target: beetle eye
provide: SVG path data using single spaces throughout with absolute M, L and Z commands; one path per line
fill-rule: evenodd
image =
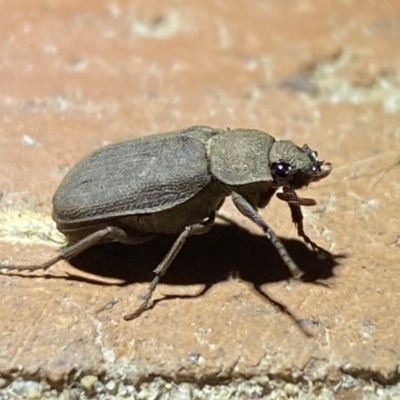
M 293 167 L 289 164 L 285 162 L 276 162 L 271 165 L 271 173 L 274 179 L 276 184 L 280 186 L 286 186 L 289 182 L 291 179 L 291 172 L 293 171 Z

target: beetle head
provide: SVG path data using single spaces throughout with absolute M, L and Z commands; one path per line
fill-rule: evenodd
M 332 169 L 331 164 L 318 160 L 317 152 L 310 149 L 306 144 L 302 148 L 296 147 L 291 141 L 281 141 L 274 142 L 269 155 L 271 172 L 273 178 L 275 182 L 276 186 L 285 186 L 294 189 L 298 189 L 308 185 L 309 183 L 318 181 L 329 175 Z

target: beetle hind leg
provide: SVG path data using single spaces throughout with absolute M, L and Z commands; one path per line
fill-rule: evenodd
M 108 241 L 116 241 L 127 244 L 135 244 L 144 242 L 153 239 L 156 235 L 148 235 L 144 237 L 134 237 L 124 230 L 120 228 L 112 226 L 109 226 L 92 233 L 80 240 L 59 250 L 59 255 L 39 265 L 0 265 L 0 270 L 17 271 L 21 272 L 26 271 L 31 272 L 41 270 L 45 271 L 58 262 L 62 260 L 70 260 L 84 251 L 93 246 Z
M 164 258 L 154 271 L 155 276 L 150 283 L 146 294 L 142 303 L 136 311 L 130 314 L 124 316 L 124 319 L 128 321 L 138 317 L 146 310 L 152 307 L 152 296 L 158 284 L 167 271 L 171 264 L 178 254 L 189 237 L 193 235 L 201 235 L 207 233 L 211 228 L 215 221 L 215 213 L 214 211 L 207 220 L 203 222 L 188 226 L 180 234 Z
M 24 272 L 22 271 L 32 272 L 40 270 L 46 270 L 56 263 L 65 258 L 60 254 L 55 257 L 54 257 L 47 261 L 39 265 L 6 265 L 1 264 L 0 266 L 0 270 L 9 271 L 13 271 Z

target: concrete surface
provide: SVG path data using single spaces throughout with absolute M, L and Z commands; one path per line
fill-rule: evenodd
M 9 274 L 0 276 L 0 399 L 40 398 L 79 399 L 90 398 L 257 398 L 400 399 L 400 346 L 399 289 L 400 255 L 399 210 L 400 188 L 400 3 L 388 0 L 288 1 L 257 0 L 135 1 L 0 1 L 0 191 L 0 263 L 37 264 L 53 256 L 62 241 L 51 222 L 51 197 L 64 175 L 82 156 L 110 142 L 201 124 L 222 128 L 257 128 L 318 150 L 320 157 L 334 164 L 332 176 L 300 193 L 316 199 L 319 205 L 305 210 L 307 233 L 335 257 L 332 266 L 319 260 L 298 240 L 286 206 L 276 198 L 262 214 L 279 235 L 302 269 L 326 285 L 309 282 L 287 282 L 288 273 L 266 239 L 227 202 L 223 210 L 240 226 L 219 224 L 206 236 L 191 239 L 155 293 L 157 303 L 137 321 L 125 322 L 121 317 L 139 305 L 155 266 L 168 247 L 168 241 L 136 247 L 106 246 L 88 251 L 70 264 L 63 261 L 49 271 L 50 277 L 25 278 Z

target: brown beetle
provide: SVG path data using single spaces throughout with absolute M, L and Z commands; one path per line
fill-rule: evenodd
M 102 243 L 113 241 L 129 244 L 137 244 L 151 240 L 160 235 L 178 234 L 172 247 L 157 268 L 142 305 L 133 313 L 125 316 L 126 321 L 138 316 L 151 305 L 152 293 L 189 236 L 202 234 L 210 230 L 215 220 L 216 212 L 222 205 L 226 197 L 230 196 L 240 212 L 259 226 L 270 240 L 295 278 L 301 277 L 301 272 L 281 242 L 258 213 L 257 209 L 266 207 L 277 190 L 282 186 L 283 192 L 276 195 L 288 203 L 299 234 L 314 250 L 322 250 L 304 233 L 301 206 L 316 205 L 315 200 L 298 198 L 294 191 L 325 178 L 332 170 L 331 164 L 318 160 L 317 154 L 306 145 L 301 148 L 288 141 L 277 141 L 268 134 L 257 130 L 239 129 L 225 131 L 203 126 L 195 126 L 187 129 L 145 137 L 107 146 L 85 157 L 70 171 L 61 183 L 53 198 L 53 216 L 58 228 L 68 239 L 68 245 L 61 249 L 58 256 L 39 266 L 1 266 L 1 268 L 26 270 L 46 269 L 60 260 L 69 260 L 90 247 Z

